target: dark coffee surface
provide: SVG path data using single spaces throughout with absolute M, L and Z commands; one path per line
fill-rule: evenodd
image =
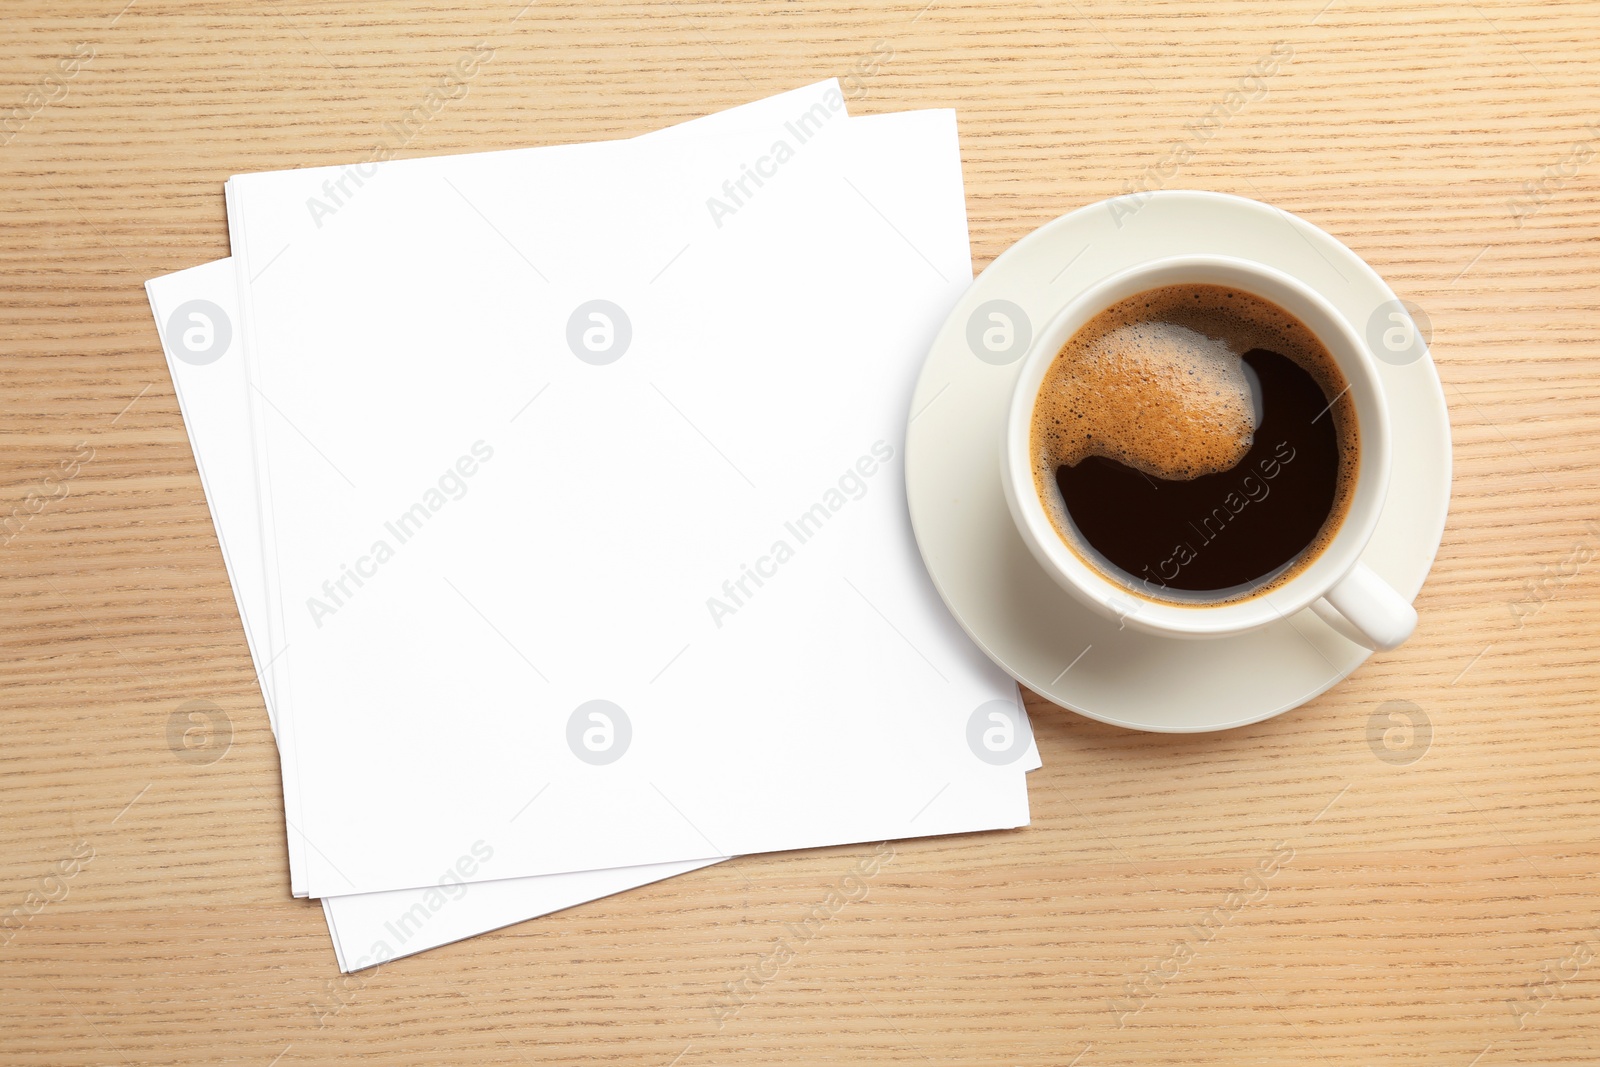
M 1289 564 L 1312 545 L 1334 506 L 1339 485 L 1340 449 L 1333 418 L 1327 413 L 1328 400 L 1314 379 L 1286 356 L 1256 348 L 1241 357 L 1257 378 L 1264 416 L 1243 459 L 1230 470 L 1183 480 L 1157 478 L 1099 455 L 1057 469 L 1056 482 L 1074 526 L 1087 543 L 1113 564 L 1150 586 L 1175 590 L 1217 592 L 1251 584 Z
M 1158 599 L 1213 603 L 1250 597 L 1286 581 L 1320 553 L 1339 528 L 1352 494 L 1359 451 L 1354 406 L 1335 360 L 1313 332 L 1285 309 L 1245 291 L 1213 285 L 1178 285 L 1149 290 L 1103 310 L 1069 339 L 1046 373 L 1035 404 L 1031 432 L 1036 488 L 1062 539 L 1089 563 L 1136 592 Z

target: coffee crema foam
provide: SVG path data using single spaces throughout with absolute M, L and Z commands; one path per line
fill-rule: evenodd
M 1063 348 L 1042 385 L 1034 416 L 1035 449 L 1051 467 L 1074 466 L 1092 454 L 1112 459 L 1150 475 L 1173 481 L 1232 469 L 1246 453 L 1255 426 L 1250 386 L 1238 356 L 1242 351 L 1201 329 L 1168 321 L 1131 321 L 1119 314 L 1104 324 L 1092 322 Z
M 1283 308 L 1245 291 L 1219 285 L 1179 284 L 1147 290 L 1107 307 L 1078 329 L 1053 359 L 1038 390 L 1030 426 L 1030 449 L 1036 490 L 1060 536 L 1082 556 L 1080 541 L 1057 486 L 1057 471 L 1098 455 L 1156 479 L 1187 481 L 1234 470 L 1251 450 L 1261 416 L 1244 353 L 1262 349 L 1282 355 L 1304 370 L 1331 401 L 1329 410 L 1341 457 L 1332 509 L 1320 532 L 1295 563 L 1254 589 L 1224 594 L 1223 601 L 1247 598 L 1283 584 L 1321 554 L 1338 530 L 1353 494 L 1358 446 L 1354 404 L 1332 355 L 1311 330 Z M 1129 587 L 1152 599 L 1188 602 L 1193 597 L 1138 583 Z

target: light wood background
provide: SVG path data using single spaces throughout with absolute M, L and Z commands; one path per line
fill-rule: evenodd
M 821 1064 L 1285 1064 L 1593 1064 L 1600 1061 L 1600 718 L 1598 710 L 1600 263 L 1600 4 L 1065 0 L 844 4 L 835 0 L 651 3 L 10 0 L 0 21 L 0 108 L 17 107 L 0 145 L 0 516 L 24 509 L 0 549 L 0 911 L 57 895 L 0 944 L 0 1060 L 7 1064 Z M 478 41 L 495 51 L 468 91 L 424 125 L 404 155 L 614 138 L 880 63 L 852 89 L 854 114 L 936 105 L 959 108 L 976 265 L 1057 214 L 1124 190 L 1282 41 L 1294 54 L 1167 184 L 1255 195 L 1303 215 L 1346 241 L 1430 316 L 1456 437 L 1453 510 L 1413 640 L 1299 711 L 1223 736 L 1146 736 L 1108 728 L 1030 700 L 1045 767 L 1032 777 L 1033 825 L 1022 832 L 900 843 L 863 900 L 848 905 L 719 1027 L 712 1005 L 871 848 L 846 848 L 745 859 L 339 980 L 319 908 L 289 898 L 275 749 L 142 285 L 147 278 L 228 254 L 221 184 L 233 172 L 359 160 Z M 169 749 L 168 718 L 192 699 L 213 701 L 231 724 L 231 743 L 189 762 Z M 1293 855 L 1236 911 L 1228 897 L 1275 851 Z M 1392 700 L 1420 708 L 1429 730 L 1391 729 Z M 86 846 L 95 857 L 64 882 L 47 881 L 56 864 Z M 94 58 L 58 85 L 48 75 L 81 44 Z M 74 478 L 44 483 L 82 444 L 93 452 Z

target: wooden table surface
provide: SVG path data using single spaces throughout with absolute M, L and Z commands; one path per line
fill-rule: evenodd
M 1284 1064 L 1504 1065 L 1600 1063 L 1600 724 L 1597 695 L 1600 258 L 1600 3 L 1053 1 L 841 4 L 836 0 L 670 3 L 10 0 L 1 28 L 0 142 L 0 565 L 0 913 L 15 916 L 0 933 L 0 1062 L 7 1064 L 773 1064 Z M 1045 767 L 1032 776 L 1033 825 L 1022 832 L 903 842 L 854 900 L 768 978 L 748 980 L 785 929 L 820 904 L 870 846 L 748 858 L 341 979 L 318 906 L 289 898 L 276 752 L 142 282 L 228 253 L 221 183 L 232 173 L 359 160 L 471 49 L 493 55 L 400 153 L 422 155 L 628 136 L 836 74 L 849 79 L 854 114 L 933 106 L 959 108 L 976 265 L 1059 213 L 1146 183 L 1234 192 L 1276 202 L 1339 236 L 1430 316 L 1455 436 L 1454 504 L 1413 640 L 1296 712 L 1220 736 L 1150 736 L 1105 727 L 1029 698 Z M 221 709 L 207 748 L 172 743 L 172 715 L 197 699 Z M 1162 163 L 1186 137 L 1196 149 L 1175 171 Z

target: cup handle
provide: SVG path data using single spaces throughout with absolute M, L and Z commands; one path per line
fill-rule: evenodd
M 1358 561 L 1354 568 L 1323 597 L 1312 605 L 1315 613 L 1343 636 L 1369 649 L 1390 650 L 1402 644 L 1414 631 L 1418 617 L 1415 608 L 1365 564 Z

